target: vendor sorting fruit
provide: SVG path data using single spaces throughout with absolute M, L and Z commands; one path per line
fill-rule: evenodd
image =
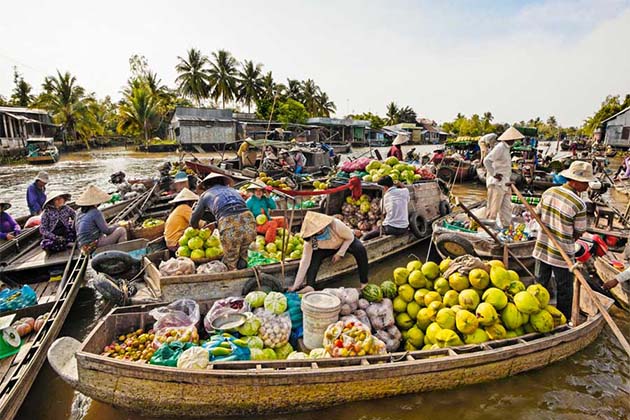
M 333 265 L 340 261 L 347 251 L 353 255 L 357 262 L 361 289 L 368 284 L 368 265 L 367 252 L 364 246 L 355 236 L 353 231 L 341 221 L 333 217 L 308 210 L 301 228 L 300 234 L 304 239 L 303 253 L 295 281 L 288 291 L 296 291 L 304 286 L 304 280 L 309 286 L 314 287 L 316 277 L 324 258 L 331 257 Z
M 253 193 L 251 197 L 247 200 L 246 204 L 249 209 L 255 217 L 264 214 L 268 216 L 270 215 L 270 210 L 276 209 L 276 204 L 274 200 L 267 194 L 265 190 L 266 186 L 254 182 L 248 186 L 247 190 Z
M 179 246 L 179 240 L 183 235 L 185 230 L 189 227 L 192 213 L 192 207 L 197 200 L 198 202 L 199 196 L 194 193 L 187 188 L 184 188 L 170 203 L 174 209 L 167 218 L 164 229 L 164 236 L 167 246 L 170 251 L 175 252 Z
M 233 183 L 232 179 L 224 175 L 214 173 L 207 176 L 201 183 L 200 188 L 205 190 L 192 214 L 190 223 L 193 228 L 199 228 L 204 211 L 210 212 L 216 220 L 223 246 L 224 254 L 223 263 L 231 270 L 247 267 L 248 251 L 249 245 L 256 239 L 255 220 L 239 192 L 231 187 Z

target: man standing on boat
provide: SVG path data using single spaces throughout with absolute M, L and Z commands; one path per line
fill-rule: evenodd
M 26 200 L 31 216 L 39 215 L 43 210 L 44 205 L 46 201 L 46 185 L 49 181 L 49 175 L 44 171 L 40 171 L 37 175 L 33 183 L 28 187 Z
M 581 193 L 588 189 L 589 183 L 596 180 L 590 163 L 581 161 L 574 161 L 569 168 L 560 174 L 568 180 L 564 185 L 550 188 L 544 192 L 537 208 L 541 220 L 550 230 L 567 255 L 571 257 L 575 254 L 575 242 L 586 229 L 586 206 L 580 197 Z M 573 292 L 573 277 L 570 269 L 543 229 L 539 229 L 533 255 L 536 260 L 535 274 L 538 283 L 549 289 L 549 280 L 553 271 L 557 289 L 557 307 L 569 320 L 571 315 Z
M 483 162 L 488 153 L 494 146 L 496 144 L 497 136 L 495 133 L 490 133 L 481 137 L 478 142 L 478 145 L 480 149 L 480 161 Z
M 495 221 L 498 215 L 501 225 L 505 227 L 509 226 L 512 217 L 511 208 L 510 178 L 512 171 L 512 167 L 510 149 L 516 140 L 525 138 L 516 128 L 510 127 L 498 138 L 499 142 L 490 152 L 482 162 L 487 171 L 486 181 L 487 189 L 487 208 L 486 218 Z

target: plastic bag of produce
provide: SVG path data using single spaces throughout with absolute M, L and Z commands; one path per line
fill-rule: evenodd
M 216 260 L 200 265 L 195 271 L 199 274 L 211 274 L 216 273 L 227 272 L 228 270 L 227 266 L 221 261 Z
M 251 351 L 253 349 L 258 349 L 262 350 L 264 346 L 264 344 L 261 338 L 257 336 L 247 336 L 242 338 L 247 344 Z
M 323 345 L 326 350 L 332 357 L 347 357 L 382 354 L 386 353 L 386 346 L 382 341 L 372 335 L 370 329 L 364 324 L 350 320 L 351 321 L 339 321 L 329 326 L 324 333 Z
M 184 343 L 177 341 L 170 343 L 166 343 L 160 346 L 155 352 L 149 361 L 150 364 L 165 366 L 175 367 L 177 366 L 177 362 L 182 353 L 189 348 L 193 347 L 193 343 Z
M 311 350 L 309 354 L 309 358 L 314 359 L 325 358 L 329 358 L 332 356 L 323 348 L 316 348 Z
M 34 290 L 29 285 L 25 285 L 18 289 L 5 289 L 0 292 L 0 312 L 11 311 L 31 306 L 37 304 L 37 296 Z
M 341 316 L 348 315 L 354 312 L 359 306 L 359 291 L 354 288 L 346 288 L 343 287 L 339 288 L 327 288 L 322 291 L 333 295 L 339 298 L 341 302 L 341 306 L 340 313 Z
M 278 262 L 278 260 L 274 258 L 265 257 L 262 253 L 255 251 L 250 250 L 248 253 L 248 266 L 249 268 L 258 266 L 263 265 L 273 264 Z
M 265 346 L 266 347 L 274 349 L 282 346 L 288 343 L 291 332 L 291 321 L 288 313 L 278 315 L 263 309 L 258 308 L 254 313 L 261 321 L 260 328 L 257 335 L 262 339 Z
M 157 330 L 168 327 L 177 327 L 193 325 L 194 327 L 198 324 L 200 317 L 199 305 L 194 300 L 188 299 L 178 299 L 168 305 L 156 308 L 150 311 L 149 313 L 156 321 L 153 327 L 154 330 Z
M 214 362 L 219 362 L 243 360 L 250 360 L 251 352 L 247 342 L 242 339 L 238 339 L 228 334 L 226 335 L 214 335 L 209 338 L 211 339 L 201 346 L 208 351 L 210 356 L 210 360 Z
M 163 344 L 169 344 L 175 342 L 189 343 L 198 344 L 199 340 L 198 329 L 193 325 L 189 325 L 185 326 L 173 326 L 165 327 L 155 330 L 154 335 L 154 339 L 152 343 L 153 347 L 156 349 L 160 348 Z
M 306 353 L 294 351 L 288 355 L 287 360 L 296 360 L 307 359 L 308 357 L 308 355 Z
M 358 308 L 355 312 L 349 315 L 344 316 L 339 319 L 341 321 L 353 321 L 357 322 L 357 321 L 362 323 L 365 325 L 371 330 L 371 323 L 369 318 L 367 314 L 364 310 Z
M 264 301 L 264 306 L 265 310 L 278 315 L 284 313 L 287 309 L 287 298 L 281 293 L 272 291 L 267 294 Z
M 370 320 L 371 325 L 374 330 L 377 331 L 383 330 L 395 325 L 395 321 L 391 299 L 384 298 L 381 302 L 375 303 L 371 303 L 365 311 Z
M 253 336 L 257 334 L 261 324 L 260 320 L 254 315 L 250 312 L 246 312 L 247 320 L 245 322 L 242 326 L 238 327 L 237 331 L 244 336 Z
M 288 357 L 294 350 L 290 343 L 287 342 L 287 343 L 275 349 L 275 351 L 276 355 L 279 360 L 287 359 Z
M 229 297 L 227 298 L 216 301 L 204 318 L 204 327 L 207 332 L 213 331 L 212 322 L 218 317 L 225 314 L 234 313 L 241 313 L 250 312 L 250 307 L 243 297 Z
M 267 294 L 263 291 L 253 291 L 249 293 L 248 293 L 245 298 L 246 302 L 248 302 L 251 308 L 253 309 L 264 306 L 264 301 Z
M 180 356 L 177 361 L 177 367 L 187 369 L 204 369 L 208 366 L 209 362 L 209 352 L 205 349 L 201 347 L 197 346 L 193 346 L 183 352 Z
M 397 351 L 400 346 L 402 338 L 402 335 L 398 329 L 395 325 L 393 325 L 386 329 L 380 330 L 375 333 L 376 337 L 385 343 L 386 348 L 388 352 L 392 352 Z
M 162 261 L 159 266 L 160 276 L 170 276 L 185 275 L 194 274 L 196 271 L 194 262 L 190 258 L 184 257 L 179 257 L 175 258 L 172 258 L 166 261 Z

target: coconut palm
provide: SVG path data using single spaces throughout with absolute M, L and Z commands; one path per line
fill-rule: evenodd
M 328 96 L 326 92 L 321 92 L 317 97 L 318 112 L 321 116 L 328 117 L 336 111 L 336 106 L 334 102 L 330 101 Z
M 387 106 L 386 116 L 387 118 L 387 124 L 389 125 L 393 125 L 398 123 L 399 121 L 399 114 L 398 116 L 399 111 L 398 106 L 392 100 Z
M 22 76 L 18 73 L 17 69 L 14 69 L 14 87 L 13 92 L 11 98 L 13 105 L 23 107 L 28 107 L 32 102 L 34 98 L 31 92 L 32 88 L 31 85 L 26 82 Z
M 146 86 L 132 87 L 131 92 L 124 98 L 119 107 L 119 117 L 118 130 L 121 132 L 128 131 L 138 134 L 143 133 L 145 142 L 148 141 L 151 132 L 159 123 L 159 118 L 158 109 L 159 103 Z
M 406 106 L 399 109 L 397 114 L 398 120 L 398 122 L 409 123 L 415 123 L 416 121 L 417 115 L 415 111 L 410 107 Z
M 262 78 L 262 64 L 255 64 L 250 60 L 245 60 L 242 65 L 242 69 L 239 73 L 237 84 L 237 96 L 238 100 L 243 102 L 247 107 L 249 114 L 251 107 L 251 105 L 260 98 L 263 93 L 264 88 Z
M 221 99 L 223 108 L 225 108 L 226 101 L 231 101 L 236 97 L 237 91 L 237 77 L 238 73 L 237 68 L 238 62 L 227 50 L 220 50 L 212 54 L 213 58 L 208 74 L 210 83 L 210 96 L 215 100 Z
M 209 62 L 208 57 L 204 55 L 198 50 L 191 48 L 187 53 L 186 59 L 178 56 L 179 62 L 176 66 L 176 70 L 179 75 L 175 80 L 182 95 L 189 97 L 195 100 L 199 108 L 202 100 L 208 98 L 210 91 L 209 79 L 207 66 Z
M 317 98 L 320 93 L 320 89 L 315 83 L 312 79 L 308 79 L 302 83 L 301 97 L 302 102 L 310 116 L 316 116 L 318 109 Z
M 78 121 L 82 118 L 86 117 L 88 110 L 84 101 L 85 97 L 85 90 L 77 84 L 76 78 L 68 72 L 62 73 L 57 70 L 57 75 L 46 77 L 42 85 L 43 92 L 38 99 L 37 105 L 47 110 L 52 114 L 54 122 L 62 125 L 65 132 L 71 139 L 76 140 L 78 134 L 76 129 Z
M 287 79 L 286 91 L 285 92 L 286 96 L 295 100 L 300 101 L 302 100 L 302 86 L 300 81 L 295 79 Z

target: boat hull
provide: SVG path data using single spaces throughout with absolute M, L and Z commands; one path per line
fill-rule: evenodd
M 31 157 L 27 157 L 27 163 L 37 165 L 42 164 L 53 164 L 59 161 L 59 155 L 57 154 L 50 154 L 52 155 L 41 156 Z
M 110 319 L 111 315 L 98 326 L 75 355 L 76 365 L 73 374 L 57 371 L 80 392 L 95 400 L 144 415 L 166 417 L 200 417 L 258 415 L 313 410 L 357 401 L 384 398 L 400 395 L 448 389 L 500 379 L 543 367 L 577 353 L 595 340 L 603 326 L 603 317 L 597 313 L 575 328 L 562 325 L 552 335 L 532 334 L 518 338 L 452 348 L 359 358 L 288 361 L 259 361 L 216 363 L 208 370 L 175 369 L 116 360 L 96 354 L 116 328 L 134 328 L 148 320 L 137 308 L 123 308 L 119 319 Z

